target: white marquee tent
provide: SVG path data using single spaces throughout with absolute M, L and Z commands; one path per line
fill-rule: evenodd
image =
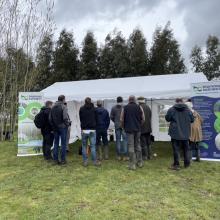
M 83 81 L 57 82 L 41 91 L 44 93 L 45 100 L 49 100 L 56 101 L 58 96 L 61 94 L 65 95 L 68 102 L 68 111 L 73 122 L 72 124 L 71 141 L 73 141 L 76 136 L 80 136 L 80 126 L 78 114 L 79 109 L 82 104 L 85 97 L 91 97 L 94 101 L 99 99 L 103 100 L 106 108 L 110 111 L 111 107 L 115 104 L 115 100 L 117 96 L 122 96 L 126 101 L 129 95 L 142 96 L 146 98 L 149 105 L 152 109 L 152 121 L 153 133 L 156 140 L 169 140 L 169 136 L 167 134 L 167 129 L 168 125 L 164 119 L 164 115 L 168 107 L 174 103 L 174 99 L 178 97 L 186 98 L 190 97 L 190 83 L 207 82 L 207 79 L 203 73 L 190 73 L 188 74 L 181 74 L 163 75 L 151 76 L 133 77 L 110 79 L 87 80 Z

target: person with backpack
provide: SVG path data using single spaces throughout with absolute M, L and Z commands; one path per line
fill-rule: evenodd
M 141 130 L 141 126 L 145 120 L 144 112 L 143 111 L 142 107 L 137 104 L 135 96 L 130 96 L 129 98 L 129 102 L 124 108 L 121 113 L 121 121 L 122 125 L 124 128 L 127 135 L 128 146 L 129 158 L 129 167 L 127 167 L 131 170 L 136 170 L 136 166 L 140 167 L 139 168 L 143 167 L 142 153 L 140 143 Z
M 43 137 L 42 149 L 45 160 L 50 160 L 52 159 L 51 150 L 52 145 L 53 147 L 54 136 L 52 128 L 50 123 L 49 122 L 49 117 L 53 103 L 50 101 L 46 101 L 45 106 L 41 108 L 40 112 L 35 116 L 34 122 L 36 126 L 37 127 L 41 129 L 41 133 Z
M 97 117 L 96 134 L 96 140 L 97 158 L 98 160 L 102 160 L 102 156 L 103 152 L 101 144 L 101 140 L 102 140 L 104 151 L 104 159 L 107 160 L 109 159 L 108 139 L 108 130 L 110 123 L 110 119 L 108 111 L 102 106 L 102 101 L 98 99 L 97 104 L 96 113 Z
M 55 164 L 59 164 L 63 165 L 66 164 L 66 140 L 68 127 L 70 126 L 70 122 L 68 113 L 67 108 L 64 104 L 65 102 L 65 97 L 64 95 L 60 95 L 58 98 L 58 100 L 54 105 L 51 110 L 50 118 L 50 122 L 52 126 L 54 133 L 54 144 L 53 157 Z M 58 157 L 59 151 L 59 144 L 61 138 L 61 162 Z
M 94 166 L 99 166 L 101 165 L 100 161 L 97 160 L 96 155 L 96 131 L 97 119 L 96 110 L 93 103 L 92 104 L 91 98 L 87 97 L 85 100 L 85 104 L 80 108 L 79 113 L 80 123 L 81 127 L 82 143 L 82 152 L 83 162 L 83 166 L 86 167 L 88 166 L 88 156 L 87 152 L 88 140 L 90 144 L 91 154 Z
M 122 160 L 128 160 L 128 156 L 127 141 L 126 134 L 124 130 L 121 125 L 120 118 L 121 113 L 123 108 L 123 99 L 120 95 L 118 98 L 117 96 L 117 103 L 116 105 L 112 107 L 110 117 L 113 122 L 114 122 L 115 130 L 116 146 L 116 150 L 117 158 L 119 161 Z

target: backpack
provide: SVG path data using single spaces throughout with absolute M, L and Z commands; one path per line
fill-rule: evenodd
M 36 127 L 40 129 L 44 128 L 46 124 L 45 115 L 43 110 L 42 110 L 35 116 L 34 121 L 34 123 Z

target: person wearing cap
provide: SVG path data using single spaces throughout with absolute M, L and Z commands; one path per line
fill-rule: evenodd
M 136 166 L 141 167 L 139 168 L 143 167 L 142 153 L 141 151 L 140 140 L 141 130 L 141 126 L 145 119 L 144 114 L 142 107 L 137 104 L 135 96 L 130 96 L 129 98 L 129 102 L 123 109 L 121 113 L 121 121 L 122 125 L 124 128 L 127 135 L 128 146 L 129 158 L 129 164 L 128 168 L 131 170 L 136 170 Z
M 152 132 L 151 123 L 151 119 L 152 115 L 150 107 L 146 104 L 145 99 L 144 97 L 138 97 L 138 99 L 137 99 L 139 104 L 142 108 L 144 112 L 145 120 L 143 124 L 141 126 L 141 135 L 140 139 L 141 143 L 142 153 L 143 160 L 150 160 L 151 158 L 150 140 L 151 132 Z
M 202 126 L 203 120 L 199 113 L 193 109 L 193 105 L 191 99 L 188 99 L 186 103 L 185 103 L 192 112 L 194 117 L 194 121 L 191 125 L 190 145 L 190 156 L 191 158 L 194 157 L 196 158 L 195 161 L 200 162 L 200 152 L 199 143 L 203 140 L 202 131 Z
M 189 140 L 191 133 L 191 125 L 194 121 L 194 117 L 192 113 L 188 107 L 184 103 L 182 98 L 177 98 L 176 100 L 176 104 L 168 110 L 166 115 L 165 118 L 167 122 L 170 122 L 169 131 L 169 135 L 171 136 L 171 140 L 173 151 L 173 155 L 174 161 L 170 168 L 174 170 L 178 170 L 180 169 L 179 156 L 180 147 L 184 148 L 183 149 L 184 163 L 184 167 L 186 168 L 190 166 L 189 149 Z
M 127 141 L 126 134 L 121 124 L 120 118 L 123 107 L 123 99 L 120 95 L 118 98 L 117 96 L 117 103 L 116 105 L 112 107 L 110 117 L 113 122 L 114 122 L 115 130 L 116 145 L 116 149 L 117 159 L 120 160 L 128 160 L 128 156 Z
M 96 142 L 97 158 L 98 160 L 102 160 L 103 158 L 103 152 L 102 148 L 104 148 L 104 159 L 107 160 L 109 159 L 108 139 L 108 130 L 110 123 L 110 119 L 108 111 L 104 108 L 102 104 L 103 102 L 100 100 L 97 101 L 96 115 L 97 119 L 96 128 Z M 102 144 L 101 142 L 102 139 Z

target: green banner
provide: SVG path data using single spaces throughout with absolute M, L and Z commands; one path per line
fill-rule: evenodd
M 40 132 L 40 129 L 36 128 L 34 121 L 36 114 L 38 114 L 44 103 L 43 102 L 43 95 L 42 93 L 34 92 L 23 92 L 19 93 L 19 98 L 18 119 L 18 156 L 22 156 L 41 155 L 42 153 L 42 136 Z

